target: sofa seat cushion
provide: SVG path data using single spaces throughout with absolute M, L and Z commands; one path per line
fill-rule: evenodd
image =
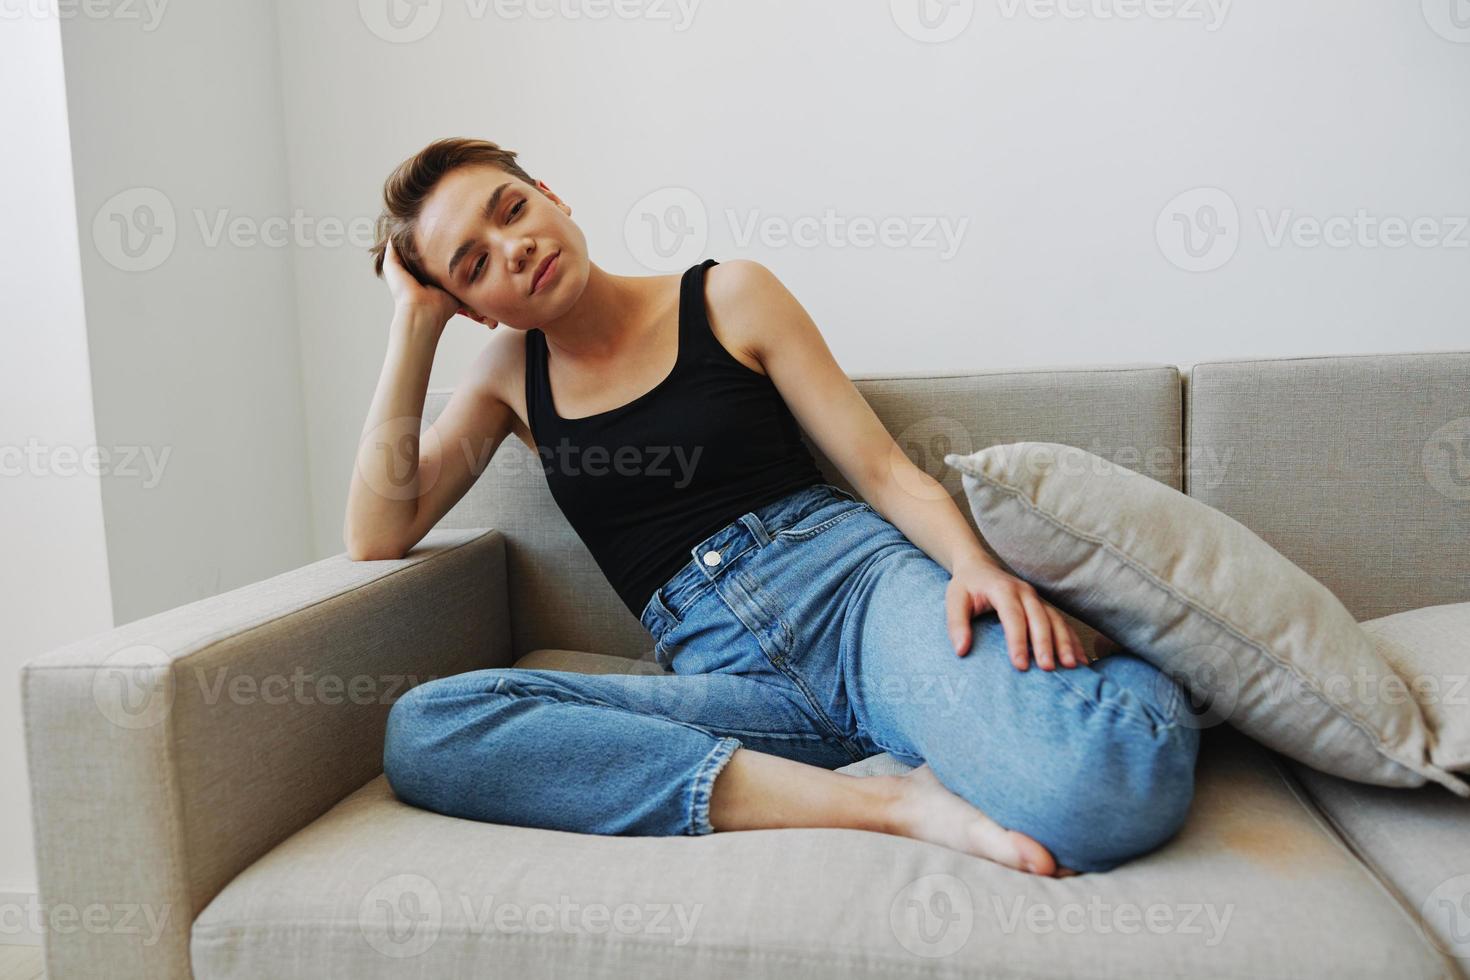
M 1298 763 L 1287 764 L 1335 829 L 1381 880 L 1399 896 L 1410 915 L 1416 918 L 1431 941 L 1457 961 L 1464 976 L 1470 976 L 1470 804 L 1437 785 L 1408 790 L 1363 785 L 1316 771 Z
M 1266 751 L 1224 726 L 1204 733 L 1194 807 L 1183 831 L 1159 850 L 1110 872 L 1055 879 L 1026 875 L 934 845 L 877 833 L 832 829 L 788 829 L 721 833 L 700 837 L 610 837 L 515 827 L 447 817 L 400 803 L 382 776 L 362 787 L 238 875 L 203 909 L 192 926 L 191 959 L 198 980 L 251 978 L 544 976 L 680 978 L 798 975 L 809 979 L 910 976 L 1067 977 L 1104 970 L 1110 975 L 1421 977 L 1446 976 L 1447 962 L 1397 904 L 1308 807 Z M 517 666 L 577 663 L 589 669 L 625 667 L 572 653 L 543 651 L 518 660 Z

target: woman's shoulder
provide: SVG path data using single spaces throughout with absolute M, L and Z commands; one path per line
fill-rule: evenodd
M 794 309 L 800 309 L 794 298 L 774 272 L 759 262 L 751 259 L 736 259 L 721 262 L 706 269 L 705 298 L 711 329 L 726 349 L 751 370 L 767 375 L 759 352 L 776 341 L 787 326 Z
M 483 348 L 472 363 L 462 383 L 478 398 L 492 406 L 496 403 L 505 405 L 513 411 L 519 424 L 516 428 L 517 434 L 530 431 L 526 427 L 527 409 L 525 395 L 525 381 L 527 337 L 528 331 L 502 325 L 494 329 Z

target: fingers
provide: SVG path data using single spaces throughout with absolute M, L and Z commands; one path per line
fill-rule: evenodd
M 1017 670 L 1026 671 L 1029 667 L 1029 657 L 1027 649 L 1027 622 L 1025 613 L 1020 601 L 1013 597 L 1005 597 L 999 601 L 991 600 L 1002 626 L 1007 645 L 1009 658 Z
M 1063 614 L 1058 610 L 1048 605 L 1046 609 L 1052 624 L 1053 643 L 1059 663 L 1066 668 L 1075 668 L 1081 659 L 1079 649 L 1074 636 Z
M 1045 670 L 1054 670 L 1056 666 L 1052 635 L 1052 624 L 1046 608 L 1037 595 L 1028 587 L 1022 587 L 1020 591 L 1022 604 L 1026 611 L 1032 645 L 1038 665 Z
M 957 655 L 963 657 L 969 652 L 969 640 L 971 604 L 970 597 L 963 589 L 950 588 L 946 596 L 946 611 L 949 635 Z
M 1090 661 L 1085 648 L 1077 634 L 1064 615 L 1057 611 L 1056 620 L 1065 639 L 1067 655 L 1071 658 L 1071 667 L 1090 665 Z

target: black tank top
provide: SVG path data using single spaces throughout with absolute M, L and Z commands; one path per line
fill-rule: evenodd
M 709 259 L 683 273 L 680 292 L 677 360 L 671 372 L 654 389 L 615 409 L 576 419 L 562 419 L 554 409 L 548 373 L 546 335 L 539 329 L 529 329 L 526 339 L 526 400 L 529 425 L 553 499 L 629 610 L 639 617 L 654 591 L 690 560 L 693 546 L 746 512 L 824 479 L 801 439 L 799 427 L 771 378 L 747 367 L 728 352 L 711 331 L 704 296 L 705 271 L 717 261 Z

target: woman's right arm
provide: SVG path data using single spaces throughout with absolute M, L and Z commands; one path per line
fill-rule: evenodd
M 394 315 L 383 367 L 359 441 L 347 501 L 343 535 L 347 553 L 354 561 L 398 557 L 405 548 L 399 543 L 419 507 L 420 421 L 433 359 L 437 349 L 438 333 L 427 320 L 415 320 L 404 311 Z
M 513 412 L 492 390 L 489 348 L 433 425 L 420 437 L 421 421 L 433 359 L 445 325 L 459 307 L 443 291 L 419 285 L 400 265 L 390 246 L 383 270 L 396 300 L 386 357 L 360 439 L 349 490 L 343 532 L 347 555 L 355 561 L 401 557 L 419 541 L 467 491 L 511 428 Z

